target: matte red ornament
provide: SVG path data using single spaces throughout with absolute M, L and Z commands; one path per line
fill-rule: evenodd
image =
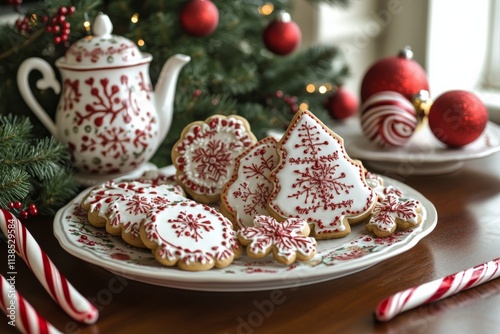
M 359 104 L 358 99 L 355 94 L 348 90 L 343 87 L 339 87 L 334 93 L 329 96 L 326 102 L 326 108 L 329 112 L 332 118 L 341 120 L 346 119 L 356 114 L 358 110 Z
M 461 90 L 455 90 L 442 93 L 433 103 L 430 109 L 428 117 L 429 126 L 432 132 L 438 140 L 451 147 L 461 147 L 473 142 L 484 132 L 488 121 L 488 113 L 487 109 L 481 100 L 474 94 L 470 92 Z
M 180 23 L 185 32 L 193 36 L 200 37 L 207 36 L 214 32 L 218 25 L 219 17 L 219 11 L 213 2 L 209 0 L 191 0 L 185 4 L 180 13 Z
M 423 68 L 417 62 L 413 60 L 413 52 L 407 47 L 397 56 L 384 58 L 378 61 L 371 66 L 366 73 L 362 81 L 361 88 L 361 99 L 363 103 L 371 96 L 376 93 L 383 91 L 394 91 L 401 94 L 411 101 L 414 95 L 419 93 L 422 90 L 429 91 L 429 86 L 427 76 Z
M 263 32 L 263 41 L 267 49 L 277 55 L 288 55 L 297 49 L 301 41 L 301 31 L 297 24 L 291 20 L 290 15 L 284 11 L 280 11 L 272 22 L 267 26 Z

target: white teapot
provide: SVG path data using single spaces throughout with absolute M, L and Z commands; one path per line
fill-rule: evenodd
M 123 37 L 112 35 L 112 24 L 108 16 L 102 13 L 97 16 L 93 25 L 93 35 L 83 38 L 71 46 L 63 57 L 59 58 L 55 64 L 61 73 L 62 83 L 62 91 L 53 69 L 47 62 L 39 58 L 29 58 L 20 65 L 17 76 L 18 87 L 23 98 L 27 104 L 55 138 L 69 147 L 73 164 L 79 170 L 80 179 L 100 177 L 108 178 L 127 174 L 141 167 L 150 159 L 166 136 L 171 126 L 173 115 L 173 102 L 178 75 L 182 67 L 191 60 L 187 55 L 176 55 L 167 60 L 162 69 L 156 86 L 153 92 L 148 69 L 152 58 L 151 54 L 141 53 L 133 42 Z M 53 88 L 56 93 L 61 93 L 54 122 L 34 97 L 28 83 L 28 75 L 34 69 L 40 71 L 43 77 L 37 82 L 37 89 Z

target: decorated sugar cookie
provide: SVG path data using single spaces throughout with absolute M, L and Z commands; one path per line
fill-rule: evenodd
M 383 200 L 377 204 L 373 211 L 372 216 L 369 221 L 365 226 L 366 230 L 373 233 L 379 237 L 385 237 L 391 235 L 397 228 L 403 230 L 418 226 L 422 221 L 422 216 L 420 213 L 422 209 L 420 202 L 413 199 L 408 199 L 398 196 L 397 188 L 390 188 L 389 191 Z
M 277 140 L 271 137 L 267 137 L 252 146 L 242 154 L 236 158 L 235 166 L 230 179 L 226 184 L 223 189 L 221 197 L 220 211 L 233 222 L 236 229 L 247 226 L 253 226 L 254 218 L 258 215 L 267 215 L 267 202 L 273 187 L 272 183 L 268 178 L 272 170 L 277 166 L 278 158 L 276 151 Z
M 174 202 L 181 202 L 188 199 L 179 194 L 179 190 L 175 185 L 167 184 L 159 184 L 148 179 L 140 181 L 109 181 L 91 190 L 84 198 L 81 203 L 82 208 L 88 211 L 88 220 L 93 226 L 100 227 L 105 227 L 107 232 L 114 235 L 121 235 L 124 241 L 136 247 L 145 247 L 139 236 L 140 223 L 144 219 L 147 212 L 156 206 L 163 205 Z
M 164 184 L 172 186 L 172 191 L 173 191 L 185 197 L 185 193 L 182 187 L 178 183 L 176 179 L 175 174 L 165 174 L 159 170 L 149 170 L 145 172 L 137 179 L 127 180 L 130 181 L 138 181 L 144 183 L 150 183 L 153 185 L 159 185 Z
M 278 144 L 278 151 L 280 158 L 280 163 L 270 176 L 275 188 L 268 202 L 268 210 L 277 219 L 281 221 L 291 217 L 306 219 L 313 226 L 312 235 L 317 239 L 325 239 L 343 237 L 350 233 L 350 223 L 356 223 L 369 216 L 377 200 L 377 196 L 371 187 L 367 185 L 364 175 L 365 171 L 360 162 L 350 159 L 345 151 L 342 139 L 328 128 L 309 111 L 299 111 L 292 120 L 287 130 Z
M 149 212 L 141 226 L 140 233 L 142 241 L 153 253 L 158 262 L 166 266 L 177 266 L 182 270 L 196 271 L 207 270 L 213 267 L 222 268 L 227 266 L 242 253 L 241 247 L 238 242 L 236 234 L 232 227 L 232 223 L 225 217 L 217 211 L 209 206 L 189 200 L 183 202 L 157 207 Z
M 203 121 L 193 122 L 184 128 L 180 138 L 172 148 L 172 159 L 177 171 L 177 179 L 187 193 L 194 199 L 202 203 L 214 203 L 219 201 L 221 192 L 224 185 L 228 180 L 233 169 L 235 158 L 257 141 L 250 129 L 248 122 L 240 116 L 230 116 L 214 115 Z
M 298 260 L 305 261 L 313 258 L 316 253 L 316 248 L 317 244 L 315 239 L 308 236 L 310 232 L 309 226 L 304 219 L 296 218 L 291 218 L 287 219 L 283 222 L 278 222 L 272 217 L 263 215 L 255 216 L 254 222 L 254 226 L 246 226 L 238 231 L 238 240 L 245 246 L 247 246 L 247 256 L 255 258 L 261 258 L 266 256 L 272 252 L 275 259 L 279 262 L 288 265 Z

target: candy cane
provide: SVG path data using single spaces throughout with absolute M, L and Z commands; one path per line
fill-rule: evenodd
M 48 334 L 62 333 L 54 327 L 44 318 L 18 293 L 13 285 L 3 276 L 1 276 L 0 287 L 2 293 L 0 301 L 0 306 L 10 321 L 20 332 L 29 334 L 33 333 Z
M 88 324 L 92 324 L 96 322 L 98 317 L 98 310 L 74 288 L 60 272 L 46 254 L 40 247 L 28 230 L 22 225 L 20 221 L 7 210 L 1 209 L 0 228 L 7 237 L 10 248 L 13 242 L 16 252 L 21 256 L 50 295 L 63 309 L 69 316 L 78 321 Z
M 464 290 L 469 289 L 496 278 L 500 276 L 500 257 L 493 260 L 454 274 L 399 292 L 381 301 L 378 305 L 375 311 L 375 317 L 381 321 L 388 321 L 400 313 L 405 311 L 431 302 L 440 300 Z

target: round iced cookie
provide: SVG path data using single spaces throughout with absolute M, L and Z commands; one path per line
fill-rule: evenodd
M 178 266 L 181 270 L 196 271 L 208 270 L 214 267 L 221 268 L 228 266 L 233 260 L 241 255 L 242 250 L 231 222 L 225 217 L 213 208 L 203 204 L 190 200 L 182 202 L 158 207 L 150 211 L 141 225 L 140 236 L 147 248 L 151 249 L 157 261 L 166 266 Z
M 81 207 L 88 211 L 88 220 L 91 225 L 98 227 L 105 227 L 107 232 L 113 235 L 121 235 L 124 241 L 133 246 L 140 247 L 145 247 L 139 236 L 140 223 L 144 219 L 147 212 L 157 206 L 164 205 L 175 202 L 182 202 L 188 199 L 181 195 L 175 185 L 136 181 L 109 181 L 91 190 L 84 198 L 81 203 Z
M 178 141 L 174 144 L 171 155 L 176 171 L 177 180 L 182 186 L 188 195 L 198 202 L 207 204 L 219 202 L 223 186 L 228 180 L 233 169 L 236 157 L 257 141 L 250 129 L 248 122 L 242 117 L 234 115 L 230 116 L 214 115 L 203 121 L 193 122 L 184 128 Z

